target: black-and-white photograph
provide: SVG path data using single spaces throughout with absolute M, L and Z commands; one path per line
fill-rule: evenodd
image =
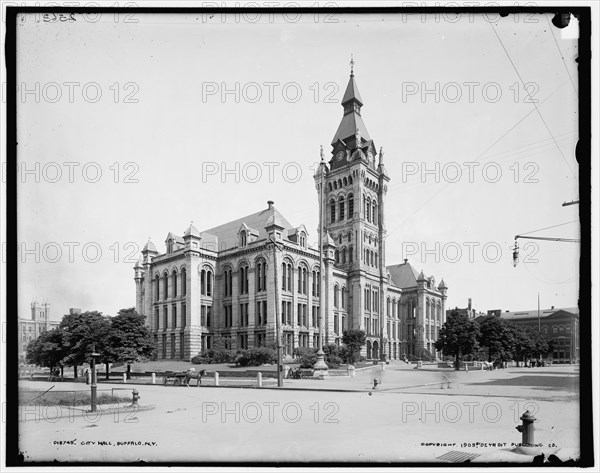
M 545 7 L 531 3 L 451 4 L 403 2 L 144 2 L 2 4 L 6 65 L 3 75 L 4 142 L 7 155 L 2 167 L 5 284 L 3 394 L 6 467 L 85 466 L 424 466 L 507 465 L 523 467 L 591 467 L 598 464 L 598 411 L 593 409 L 592 386 L 597 400 L 597 315 L 598 267 L 592 268 L 592 240 L 597 240 L 597 155 L 591 159 L 592 105 L 597 116 L 597 65 L 591 57 L 592 24 L 598 44 L 598 8 L 590 3 Z

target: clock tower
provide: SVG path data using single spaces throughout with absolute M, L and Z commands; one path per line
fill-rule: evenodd
M 332 157 L 324 172 L 324 188 L 323 198 L 324 216 L 324 228 L 336 245 L 334 268 L 345 273 L 348 282 L 349 328 L 361 329 L 374 336 L 373 341 L 383 336 L 384 312 L 384 298 L 387 291 L 387 273 L 385 263 L 385 226 L 384 203 L 389 177 L 383 163 L 383 151 L 377 152 L 375 144 L 366 127 L 362 117 L 363 102 L 358 89 L 353 70 L 354 61 L 351 61 L 351 73 L 341 104 L 343 108 L 343 116 L 331 143 Z M 384 348 L 383 338 L 377 346 Z

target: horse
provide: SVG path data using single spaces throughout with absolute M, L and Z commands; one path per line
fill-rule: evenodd
M 197 386 L 201 385 L 202 376 L 206 376 L 208 372 L 204 369 L 198 371 L 194 368 L 189 369 L 185 374 L 185 379 L 187 387 L 189 387 L 191 379 L 197 379 Z

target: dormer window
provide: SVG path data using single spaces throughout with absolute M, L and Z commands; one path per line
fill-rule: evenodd
M 305 233 L 301 232 L 299 238 L 299 243 L 302 248 L 305 248 L 306 246 L 306 237 Z
M 169 239 L 167 242 L 167 253 L 169 254 L 173 253 L 174 242 L 173 239 Z
M 240 233 L 240 246 L 243 247 L 247 246 L 247 234 L 245 230 L 242 230 Z

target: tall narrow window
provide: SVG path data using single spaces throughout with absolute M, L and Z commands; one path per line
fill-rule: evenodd
M 212 296 L 213 276 L 213 275 L 212 271 L 207 271 L 207 286 L 206 284 L 207 290 L 206 295 L 208 296 Z
M 339 307 L 339 288 L 336 284 L 336 286 L 334 286 L 334 307 L 337 308 Z
M 373 201 L 372 206 L 372 220 L 373 224 L 377 224 L 377 205 L 375 201 Z
M 330 211 L 331 223 L 335 223 L 336 219 L 336 204 L 334 200 L 332 200 L 330 204 Z
M 187 275 L 186 270 L 187 269 L 183 268 L 181 274 L 181 288 L 182 296 L 186 296 L 187 294 L 187 281 L 186 277 Z
M 168 275 L 167 273 L 164 273 L 163 283 L 164 298 L 165 300 L 168 299 L 169 295 L 168 284 L 169 286 Z
M 182 328 L 185 328 L 187 324 L 187 314 L 186 305 L 187 304 L 183 303 L 182 304 L 181 312 Z
M 371 223 L 371 201 L 369 196 L 367 199 L 366 216 L 366 218 L 367 222 Z
M 172 310 L 172 326 L 173 328 L 177 328 L 177 306 L 174 304 L 173 303 Z
M 354 198 L 352 194 L 349 194 L 348 197 L 348 219 L 352 219 L 353 218 L 354 210 Z
M 247 235 L 245 230 L 242 230 L 240 233 L 240 243 L 242 247 L 245 247 L 247 244 Z
M 345 219 L 345 201 L 343 196 L 342 195 L 339 199 L 339 220 L 342 221 Z
M 302 292 L 303 294 L 307 294 L 307 278 L 308 272 L 306 268 L 302 268 L 303 278 L 303 288 Z
M 156 275 L 155 278 L 155 299 L 157 302 L 160 298 L 160 279 L 158 275 Z
M 172 279 L 173 297 L 176 298 L 178 293 L 177 274 L 176 270 L 175 272 L 174 270 L 172 274 Z
M 200 278 L 200 282 L 201 290 L 200 289 L 201 295 L 206 295 L 206 272 L 205 270 L 201 270 Z
M 257 292 L 260 292 L 262 289 L 262 264 L 260 261 L 257 265 L 256 271 L 257 277 L 257 281 L 256 288 Z

